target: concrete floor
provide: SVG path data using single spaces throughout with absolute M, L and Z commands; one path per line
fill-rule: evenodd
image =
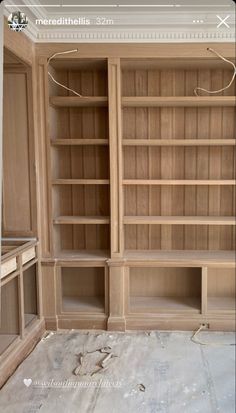
M 235 346 L 201 346 L 190 341 L 191 333 L 183 332 L 121 333 L 93 333 L 73 331 L 61 332 L 50 335 L 41 341 L 30 355 L 19 367 L 0 392 L 0 412 L 13 413 L 149 413 L 235 413 Z M 111 360 L 108 369 L 93 376 L 75 376 L 72 371 L 79 365 L 78 354 L 86 350 L 90 351 L 110 345 L 112 353 L 118 356 Z M 203 332 L 199 335 L 206 341 L 221 343 L 233 342 L 235 337 L 233 333 L 215 333 Z M 80 373 L 91 373 L 104 355 L 97 352 L 86 356 L 83 361 L 83 369 Z

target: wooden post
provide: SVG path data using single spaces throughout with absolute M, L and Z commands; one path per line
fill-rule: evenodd
M 56 293 L 57 295 L 56 286 L 56 271 L 54 263 L 44 263 L 41 268 L 42 270 L 42 296 L 43 304 L 42 302 L 43 312 L 43 316 L 45 317 L 46 329 L 49 330 L 57 330 L 58 325 L 57 322 L 57 312 Z
M 121 108 L 121 86 L 120 63 L 120 58 L 112 58 L 108 60 L 108 80 L 109 112 L 109 134 L 110 146 L 109 144 L 110 152 L 110 176 L 111 218 L 111 257 L 121 257 L 123 254 L 123 209 L 122 186 L 122 155 Z
M 126 326 L 125 317 L 125 295 L 124 291 L 125 287 L 125 273 L 124 260 L 116 260 L 112 260 L 112 259 L 108 261 L 109 271 L 109 316 L 107 326 L 108 330 L 125 331 Z
M 21 339 L 23 339 L 25 334 L 25 323 L 24 304 L 24 289 L 23 276 L 23 272 L 22 255 L 20 254 L 19 253 L 18 260 L 19 276 L 17 277 L 18 279 L 18 289 L 19 309 L 19 327 L 20 335 Z
M 47 257 L 51 255 L 52 251 L 52 220 L 51 216 L 52 210 L 51 189 L 50 153 L 50 138 L 48 124 L 49 100 L 47 66 L 47 59 L 42 60 L 38 59 L 37 76 L 38 74 L 38 85 L 37 92 L 38 96 L 37 107 L 38 113 L 37 122 L 38 128 L 37 135 L 38 141 L 36 144 L 37 169 L 38 185 L 38 218 L 39 222 L 38 229 L 39 227 L 40 249 L 43 257 Z
M 208 314 L 207 313 L 207 278 L 207 267 L 202 267 L 202 282 L 201 289 L 202 293 L 201 298 L 201 313 L 204 315 Z

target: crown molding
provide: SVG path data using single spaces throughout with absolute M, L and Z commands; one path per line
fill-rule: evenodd
M 221 32 L 213 30 L 205 31 L 188 31 L 190 30 L 183 31 L 177 30 L 173 31 L 165 30 L 141 29 L 123 30 L 125 29 L 99 30 L 86 29 L 80 30 L 58 30 L 54 29 L 52 30 L 44 30 L 39 32 L 37 42 L 61 42 L 59 43 L 76 42 L 99 43 L 104 42 L 108 43 L 137 42 L 145 42 L 149 43 L 162 42 L 174 42 L 178 43 L 183 42 L 235 42 L 235 32 Z

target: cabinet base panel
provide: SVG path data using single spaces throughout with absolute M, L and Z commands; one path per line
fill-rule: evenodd
M 37 320 L 30 330 L 21 341 L 21 339 L 14 341 L 11 347 L 10 345 L 7 350 L 1 355 L 0 376 L 0 389 L 13 373 L 19 365 L 27 356 L 34 348 L 43 335 L 45 331 L 45 324 L 44 320 Z

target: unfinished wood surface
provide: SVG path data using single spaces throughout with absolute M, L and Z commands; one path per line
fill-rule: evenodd
M 200 235 L 205 225 L 171 225 L 172 232 L 171 247 L 160 246 L 160 233 L 162 225 L 150 225 L 151 235 L 149 239 L 145 237 L 141 242 L 137 239 L 131 236 L 132 231 L 139 229 L 140 233 L 142 233 L 142 227 L 145 227 L 145 224 L 141 225 L 133 224 L 125 224 L 125 250 L 140 250 L 144 251 L 153 250 L 169 251 L 170 249 L 174 251 L 179 250 L 194 250 L 199 251 L 206 250 L 212 251 L 224 250 L 234 251 L 235 247 L 235 242 L 234 235 L 231 239 L 231 234 L 235 234 L 235 226 L 220 226 L 220 228 L 229 228 L 229 230 L 220 231 L 220 238 L 217 242 L 217 250 L 215 245 L 213 248 L 210 243 L 210 230 L 204 237 L 204 232 L 202 232 L 204 243 L 198 241 L 195 235 L 198 227 Z M 211 229 L 211 235 L 216 229 L 216 225 L 207 225 L 208 229 Z M 175 241 L 174 236 L 176 237 L 177 241 Z M 144 241 L 145 243 L 145 247 L 143 247 Z
M 28 263 L 28 262 L 36 257 L 36 252 L 35 247 L 32 247 L 30 248 L 26 251 L 22 253 L 22 264 L 24 265 Z
M 195 297 L 180 297 L 182 298 L 176 297 L 147 297 L 131 296 L 130 301 L 130 307 L 129 313 L 150 313 L 148 314 L 159 313 L 168 314 L 175 313 L 173 314 L 180 313 L 189 313 L 199 314 L 200 310 L 200 299 Z
M 6 284 L 1 287 L 1 314 L 0 337 L 1 342 L 1 335 L 4 334 L 10 335 L 8 334 L 18 335 L 20 331 L 19 330 L 19 304 L 18 281 L 18 276 Z
M 151 224 L 182 225 L 180 224 L 187 225 L 236 225 L 236 221 L 234 216 L 230 217 L 223 217 L 201 216 L 183 216 L 185 217 L 177 216 L 124 216 L 124 224 L 140 224 L 144 225 L 147 224 Z
M 212 312 L 223 313 L 224 311 L 228 311 L 235 312 L 236 298 L 235 294 L 236 288 L 235 270 L 227 268 L 209 268 L 208 271 L 208 312 Z
M 213 139 L 215 138 L 209 139 L 168 139 L 158 139 L 152 138 L 154 139 L 124 139 L 123 141 L 123 145 L 126 146 L 235 146 L 236 142 L 235 139 Z
M 52 181 L 53 186 L 54 185 L 109 185 L 110 181 L 107 179 L 56 179 Z M 233 180 L 232 182 L 234 182 Z
M 51 100 L 55 107 L 50 109 L 51 165 L 53 187 L 51 187 L 54 224 L 60 224 L 60 229 L 54 226 L 53 232 L 54 236 L 54 250 L 56 254 L 63 250 L 103 250 L 109 248 L 109 228 L 102 229 L 103 224 L 109 224 L 110 205 L 109 198 L 109 165 L 108 132 L 108 111 L 106 107 L 108 100 L 107 70 L 105 61 L 92 65 L 91 61 L 82 60 L 73 65 L 51 68 L 57 80 L 80 93 L 83 97 L 68 96 L 67 91 L 59 87 L 51 87 Z
M 54 265 L 44 265 L 42 262 L 42 304 L 43 316 L 51 329 L 56 329 L 57 327 L 56 317 L 57 313 L 56 304 L 56 273 Z
M 218 97 L 220 96 L 208 97 L 203 96 L 197 97 L 193 96 L 189 97 L 166 97 L 160 96 L 156 97 L 152 96 L 137 96 L 133 97 L 122 97 L 122 103 L 123 107 L 185 107 L 223 107 L 221 106 L 227 107 L 236 106 L 235 96 L 226 96 Z
M 69 145 L 81 145 L 85 146 L 92 145 L 107 145 L 109 144 L 109 140 L 107 139 L 81 139 L 77 138 L 79 139 L 55 139 L 51 140 L 51 144 L 55 146 L 60 146 L 60 145 L 64 146 Z
M 17 262 L 15 256 L 14 258 L 10 258 L 10 259 L 3 263 L 1 263 L 1 267 L 0 278 L 3 278 L 9 274 L 15 271 L 16 271 L 17 267 Z
M 201 272 L 199 268 L 143 268 L 139 267 L 130 269 L 130 285 L 129 289 L 130 293 L 130 312 L 143 312 L 152 313 L 159 312 L 168 313 L 189 312 L 187 311 L 198 313 L 200 312 L 201 295 Z
M 105 308 L 104 294 L 105 288 L 104 268 L 100 267 L 88 268 L 90 267 L 76 268 L 72 267 L 68 268 L 61 268 L 62 302 L 62 312 L 103 312 L 104 314 Z
M 232 179 L 233 180 L 209 180 L 211 179 L 205 180 L 169 180 L 165 179 L 161 180 L 136 179 L 124 179 L 123 181 L 123 185 L 176 185 L 207 185 L 207 186 L 211 185 L 217 186 L 232 185 L 236 185 L 236 181 Z
M 64 312 L 70 312 L 74 313 L 78 312 L 87 313 L 104 313 L 104 298 L 99 296 L 95 297 L 86 297 L 80 296 L 82 297 L 74 296 L 65 296 L 62 300 L 62 308 Z
M 126 278 L 127 274 L 123 265 L 123 260 L 119 258 L 115 260 L 112 259 L 108 261 L 109 271 L 109 316 L 107 326 L 108 330 L 123 331 L 125 330 L 125 312 L 126 298 L 127 291 L 125 291 L 125 286 L 127 286 Z
M 129 265 L 134 265 L 135 262 L 145 262 L 149 263 L 151 262 L 162 263 L 166 265 L 171 264 L 177 265 L 179 266 L 184 264 L 186 266 L 199 266 L 216 267 L 220 266 L 224 268 L 229 267 L 233 268 L 236 266 L 235 259 L 235 251 L 198 251 L 194 250 L 170 251 L 139 251 L 135 250 L 131 251 L 126 250 L 124 256 Z
M 58 56 L 57 59 L 64 68 L 67 67 L 68 61 L 82 59 L 94 59 L 112 57 L 120 57 L 132 62 L 134 68 L 137 61 L 142 63 L 146 69 L 149 59 L 153 59 L 158 66 L 165 58 L 165 69 L 170 63 L 175 67 L 176 62 L 181 65 L 185 69 L 188 62 L 195 62 L 194 67 L 202 64 L 206 67 L 215 67 L 215 63 L 219 68 L 219 60 L 207 50 L 207 47 L 217 49 L 219 53 L 233 60 L 235 59 L 235 51 L 234 44 L 230 42 L 220 43 L 214 42 L 205 44 L 200 42 L 198 43 L 168 43 L 159 43 L 127 44 L 121 43 L 117 44 L 105 43 L 98 44 L 94 43 L 81 43 L 79 49 L 79 57 L 77 52 L 70 54 L 70 58 L 64 55 Z M 46 43 L 36 43 L 36 53 L 43 58 L 49 58 L 53 53 L 65 51 L 65 43 Z M 68 50 L 73 49 L 76 45 L 72 42 L 67 44 Z
M 35 199 L 33 169 L 33 162 L 34 156 L 32 150 L 32 133 L 30 117 L 32 115 L 28 92 L 30 87 L 29 80 L 29 75 L 27 69 L 23 67 L 23 71 L 4 71 L 4 102 L 3 125 L 3 229 L 3 236 L 32 236 L 36 227 L 34 206 Z
M 235 149 L 231 147 L 235 145 L 235 109 L 223 106 L 212 107 L 178 107 L 179 100 L 203 102 L 213 97 L 193 97 L 193 88 L 199 83 L 206 88 L 219 87 L 230 78 L 231 71 L 204 67 L 188 70 L 181 68 L 176 69 L 168 65 L 164 68 L 153 63 L 152 67 L 136 65 L 137 59 L 133 65 L 131 61 L 123 67 L 122 77 L 123 97 L 140 103 L 136 107 L 123 107 L 123 149 L 124 199 L 125 249 L 139 250 L 160 249 L 164 250 L 191 249 L 203 250 L 234 249 L 234 219 Z M 177 101 L 173 107 L 150 107 L 157 101 L 163 101 Z M 228 97 L 234 99 L 234 85 L 221 96 L 218 96 L 215 102 Z M 186 225 L 193 215 L 197 225 Z M 224 216 L 230 225 L 223 225 L 222 230 L 216 222 L 223 224 Z M 204 227 L 209 216 L 211 225 Z M 161 216 L 161 226 L 159 226 L 157 217 Z M 157 223 L 147 228 L 145 224 Z M 222 193 L 227 194 L 223 201 Z M 229 161 L 223 154 L 230 156 Z M 142 235 L 138 235 L 140 230 Z
M 110 154 L 110 173 L 111 189 L 110 193 L 111 211 L 111 256 L 121 256 L 123 252 L 123 237 L 122 216 L 123 212 L 122 189 L 122 150 L 121 143 L 122 137 L 121 106 L 121 86 L 120 63 L 120 59 L 108 59 L 108 73 L 109 95 L 109 122 Z
M 220 148 L 214 148 L 215 152 L 210 148 L 202 146 L 173 147 L 168 145 L 163 147 L 154 146 L 150 147 L 136 146 L 133 147 L 129 146 L 124 146 L 124 178 L 127 179 L 168 180 L 180 180 L 184 178 L 186 180 L 205 180 L 209 179 L 216 180 L 234 180 L 234 170 L 235 149 L 227 146 Z M 164 166 L 160 166 L 152 169 L 152 165 L 160 156 L 162 163 L 167 149 L 169 153 L 169 162 L 171 166 L 169 171 L 165 171 Z M 217 170 L 213 167 L 215 160 L 215 155 L 217 149 L 222 151 L 222 155 L 219 156 L 217 160 L 222 169 L 225 168 L 220 177 Z M 194 115 L 194 120 L 190 118 L 184 122 L 190 127 L 190 134 L 192 129 L 197 127 L 198 121 Z M 194 162 L 202 165 L 202 168 L 194 169 L 190 170 L 189 163 Z M 149 163 L 151 167 L 150 173 L 147 167 L 142 171 L 140 167 L 140 162 L 145 162 L 147 166 Z M 176 161 L 183 156 L 183 162 L 179 164 L 177 169 Z M 133 169 L 128 159 L 134 157 L 134 164 Z M 173 121 L 172 116 L 166 116 L 166 122 Z M 206 154 L 212 169 L 207 168 L 208 164 L 205 159 Z M 166 130 L 163 134 L 171 133 Z M 228 155 L 230 162 L 226 161 Z M 206 134 L 210 132 L 206 129 Z
M 57 107 L 92 107 L 107 106 L 108 102 L 108 98 L 106 97 L 97 97 L 93 96 L 93 97 L 86 96 L 82 97 L 68 96 L 51 96 L 50 101 L 51 105 Z
M 87 50 L 81 45 L 81 56 L 60 57 L 53 60 L 51 69 L 57 80 L 79 92 L 83 97 L 76 97 L 59 87 L 50 84 L 49 133 L 48 141 L 51 167 L 51 175 L 48 186 L 52 199 L 52 216 L 54 253 L 44 260 L 52 275 L 48 287 L 57 289 L 47 322 L 55 327 L 90 326 L 104 326 L 108 315 L 107 329 L 123 330 L 127 327 L 164 326 L 198 327 L 202 323 L 212 322 L 213 326 L 232 326 L 232 281 L 227 274 L 235 268 L 234 250 L 235 246 L 235 85 L 216 96 L 194 96 L 194 87 L 199 86 L 209 89 L 218 89 L 231 80 L 232 70 L 202 48 L 181 45 L 182 54 L 176 55 L 179 45 L 156 46 L 161 55 L 155 58 L 153 45 L 128 47 L 103 45 L 98 49 L 89 44 Z M 221 290 L 210 272 L 216 269 L 222 272 L 221 281 L 230 284 L 230 294 Z M 50 45 L 37 45 L 42 62 L 52 50 Z M 218 50 L 233 56 L 232 48 L 219 46 Z M 104 267 L 109 273 L 109 280 L 104 283 Z M 55 45 L 57 51 L 62 50 L 62 45 Z
M 89 216 L 61 216 L 54 219 L 54 221 L 55 224 L 84 224 L 108 224 L 109 222 L 109 217 Z
M 38 313 L 37 302 L 37 277 L 36 268 L 37 268 L 36 264 L 35 264 L 30 267 L 27 270 L 23 271 L 23 277 L 24 299 L 24 315 L 25 327 L 26 327 Z

